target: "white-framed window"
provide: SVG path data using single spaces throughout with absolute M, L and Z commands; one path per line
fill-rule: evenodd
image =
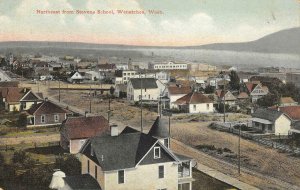
M 59 121 L 59 116 L 60 115 L 56 114 L 54 116 L 54 121 L 57 122 Z
M 165 178 L 164 177 L 165 171 L 164 170 L 164 166 L 162 165 L 158 167 L 158 175 L 159 179 Z
M 182 184 L 178 184 L 178 190 L 190 190 L 190 183 L 184 183 Z
M 41 123 L 45 123 L 45 115 L 41 115 Z
M 87 173 L 90 173 L 90 163 L 88 159 L 87 162 Z
M 193 105 L 193 108 L 195 112 L 196 110 L 196 105 Z
M 210 104 L 205 105 L 207 106 L 207 110 L 209 110 L 210 106 Z
M 157 159 L 161 157 L 161 152 L 160 147 L 154 147 L 154 159 Z
M 118 173 L 118 184 L 122 184 L 125 183 L 125 170 L 119 170 Z

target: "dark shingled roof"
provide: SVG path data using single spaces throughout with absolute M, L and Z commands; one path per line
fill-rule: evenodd
M 126 126 L 121 133 L 122 134 L 132 133 L 141 132 L 137 130 L 130 127 L 131 126 Z
M 292 129 L 299 130 L 300 132 L 300 121 L 297 121 L 292 124 Z
M 23 97 L 21 100 L 22 101 L 31 101 L 44 100 L 40 97 L 43 97 L 41 93 L 39 93 L 39 95 L 36 94 L 31 91 L 30 91 L 24 96 Z
M 88 117 L 82 116 L 84 117 L 70 117 L 65 120 L 62 125 L 61 131 L 65 133 L 67 139 L 83 139 L 92 137 L 103 134 L 104 133 L 109 131 L 109 125 L 107 119 L 106 119 L 102 116 L 92 116 Z
M 65 183 L 65 187 L 62 188 L 62 190 L 66 190 L 70 188 L 72 189 L 73 190 L 101 190 L 101 188 L 99 184 L 96 179 L 94 179 L 91 175 L 87 174 L 80 174 L 82 175 L 70 176 L 64 177 L 63 179 Z M 69 188 L 67 188 L 68 186 Z
M 49 101 L 44 101 L 44 102 L 34 105 L 28 110 L 26 111 L 31 115 L 37 115 L 46 114 L 63 113 L 70 113 L 70 111 L 66 110 L 55 104 Z
M 130 81 L 134 89 L 140 89 L 141 87 L 141 80 L 142 82 L 142 88 L 145 89 L 143 88 L 149 89 L 153 89 L 158 88 L 157 84 L 156 83 L 156 79 L 152 78 L 131 78 Z
M 262 119 L 268 120 L 272 122 L 273 122 L 279 118 L 283 113 L 279 111 L 271 109 L 259 108 L 252 114 L 252 117 L 254 117 Z
M 166 126 L 164 121 L 158 116 L 148 133 L 148 135 L 150 135 L 154 137 L 162 138 L 166 138 L 169 137 L 169 132 L 167 126 Z
M 82 148 L 80 152 L 95 161 L 104 171 L 108 171 L 117 170 L 136 167 L 136 165 L 150 149 L 158 140 L 146 134 L 140 133 L 128 133 L 126 134 L 121 134 L 117 136 L 104 135 L 99 137 L 95 137 L 91 138 L 87 144 Z M 91 156 L 91 151 L 94 151 L 94 156 Z

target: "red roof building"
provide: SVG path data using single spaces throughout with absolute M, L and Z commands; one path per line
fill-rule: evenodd
M 78 153 L 82 146 L 85 142 L 88 139 L 95 136 L 98 136 L 109 131 L 109 125 L 107 119 L 106 119 L 102 116 L 91 116 L 87 117 L 84 116 L 80 117 L 70 117 L 66 119 L 63 123 L 60 132 L 61 130 L 61 138 L 60 143 L 63 148 L 70 151 L 73 154 Z

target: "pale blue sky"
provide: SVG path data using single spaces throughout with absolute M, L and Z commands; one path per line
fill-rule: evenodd
M 284 29 L 300 26 L 300 1 L 296 0 L 187 0 L 185 1 L 179 0 L 71 0 L 0 0 L 0 41 L 32 40 L 47 41 L 76 41 L 98 43 L 126 44 L 141 45 L 196 45 L 220 42 L 234 42 L 254 40 L 271 33 Z M 146 10 L 152 9 L 164 11 L 164 15 L 76 15 L 40 15 L 36 14 L 36 9 L 45 10 L 115 10 L 119 9 L 130 10 Z

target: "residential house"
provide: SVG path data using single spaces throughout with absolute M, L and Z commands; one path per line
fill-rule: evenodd
M 224 79 L 228 81 L 230 81 L 230 77 L 227 75 L 222 76 L 210 77 L 209 77 L 206 82 L 206 86 L 212 86 L 217 88 L 215 89 L 219 89 L 218 84 L 219 81 L 223 81 Z
M 131 78 L 128 83 L 127 88 L 127 100 L 131 102 L 137 102 L 141 100 L 141 97 L 143 101 L 158 101 L 159 95 L 159 89 L 156 82 L 156 79 L 152 78 Z
M 289 131 L 291 128 L 292 120 L 289 116 L 282 112 L 277 110 L 272 109 L 268 109 L 258 108 L 252 115 L 252 125 L 253 127 L 258 129 L 265 133 L 273 134 L 278 135 L 288 135 Z
M 26 88 L 10 87 L 3 87 L 5 88 L 0 88 L 0 97 L 3 105 L 5 109 L 6 110 L 10 112 L 13 111 L 20 111 L 21 109 L 21 105 L 20 101 L 23 96 L 30 90 Z
M 152 136 L 152 134 L 146 134 L 132 130 L 129 132 L 119 134 L 118 130 L 118 126 L 114 125 L 111 128 L 111 135 L 103 135 L 99 137 L 95 137 L 88 140 L 81 150 L 82 155 L 81 159 L 82 165 L 82 174 L 89 174 L 97 180 L 103 190 L 109 190 L 146 190 L 153 189 L 192 190 L 192 159 L 187 157 L 175 154 L 166 146 L 161 142 L 160 133 L 155 133 L 156 137 Z M 162 131 L 158 129 L 157 132 Z M 156 126 L 156 128 L 161 126 Z
M 189 93 L 193 91 L 192 90 L 190 86 L 176 85 L 172 85 L 167 87 L 164 92 L 164 96 L 168 99 L 165 100 L 169 102 L 165 104 L 167 104 L 166 107 L 169 107 L 171 109 L 177 109 L 178 107 L 176 103 L 175 105 L 175 101 Z
M 245 92 L 240 92 L 237 97 L 237 100 L 241 102 L 244 101 L 248 100 L 249 99 L 249 95 Z
M 293 98 L 289 97 L 283 97 L 281 98 L 280 99 L 280 106 L 294 106 L 298 105 L 298 101 L 297 103 Z
M 67 114 L 70 114 L 71 112 L 45 99 L 45 101 L 41 103 L 34 105 L 29 109 L 27 111 L 27 127 L 44 126 L 59 125 L 67 118 Z
M 192 92 L 176 100 L 175 103 L 176 104 L 178 105 L 179 110 L 183 111 L 187 113 L 212 113 L 214 110 L 213 106 L 213 102 L 211 99 L 199 92 Z
M 230 105 L 228 106 L 232 106 L 235 105 L 237 98 L 230 92 L 232 91 L 225 91 L 225 92 L 222 90 L 216 90 L 215 94 L 217 98 L 216 98 L 218 102 L 219 103 L 223 103 L 225 100 L 225 104 Z
M 70 74 L 68 79 L 67 80 L 71 83 L 81 83 L 84 79 L 84 78 L 79 72 L 75 71 L 76 72 L 73 72 Z
M 86 141 L 89 138 L 96 136 L 98 136 L 104 133 L 109 131 L 109 127 L 107 119 L 106 119 L 102 116 L 93 116 L 85 117 L 87 116 L 83 116 L 81 117 L 69 117 L 64 121 L 63 122 L 60 131 L 60 144 L 63 149 L 68 150 L 71 154 L 75 154 L 78 153 L 82 146 Z
M 20 106 L 21 104 L 20 109 L 21 111 L 30 109 L 33 105 L 40 103 L 44 102 L 43 101 L 43 94 L 41 93 L 35 93 L 31 90 L 29 90 L 20 100 Z
M 104 74 L 100 72 L 94 71 L 87 71 L 85 74 L 85 79 L 93 81 L 101 80 L 104 79 Z
M 244 83 L 244 87 L 246 92 L 247 92 L 250 97 L 252 102 L 254 103 L 255 102 L 260 98 L 268 94 L 269 92 L 268 88 L 267 86 L 263 86 L 259 81 L 254 81 L 252 82 L 248 82 Z

